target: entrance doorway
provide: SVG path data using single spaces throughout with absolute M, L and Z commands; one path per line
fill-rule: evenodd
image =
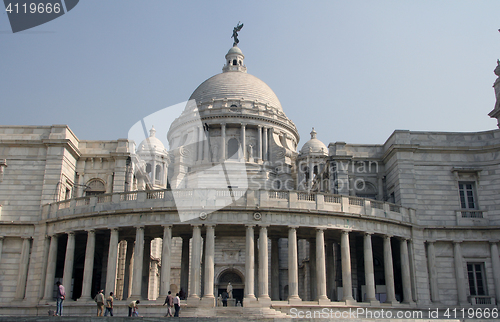
M 240 275 L 241 273 L 233 269 L 229 269 L 223 272 L 222 272 L 216 285 L 217 293 L 217 297 L 227 291 L 227 287 L 230 282 L 233 288 L 232 292 L 234 300 L 236 305 L 239 301 L 242 305 L 244 294 L 244 284 L 242 276 Z M 228 302 L 228 306 L 231 305 L 229 300 Z

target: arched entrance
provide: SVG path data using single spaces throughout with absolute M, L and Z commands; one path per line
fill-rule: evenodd
M 220 274 L 216 284 L 217 293 L 217 297 L 227 291 L 227 286 L 230 282 L 233 287 L 233 298 L 236 300 L 235 303 L 243 303 L 244 291 L 244 284 L 243 277 L 239 271 L 234 269 L 227 269 Z M 230 304 L 228 300 L 228 307 Z

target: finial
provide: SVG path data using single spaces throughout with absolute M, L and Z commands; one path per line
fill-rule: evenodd
M 238 32 L 243 28 L 243 24 L 241 23 L 240 25 L 240 21 L 239 21 L 236 27 L 233 28 L 233 33 L 231 37 L 232 38 L 234 38 L 233 46 L 237 46 L 238 42 L 239 44 L 238 36 Z
M 313 126 L 311 133 L 310 131 L 311 139 L 316 139 L 317 132 L 315 130 Z
M 155 129 L 153 125 L 150 131 L 150 137 L 155 137 L 156 130 Z

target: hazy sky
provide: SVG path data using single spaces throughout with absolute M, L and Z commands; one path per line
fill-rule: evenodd
M 225 55 L 232 44 L 232 28 L 240 21 L 244 23 L 239 39 L 249 73 L 259 77 L 275 91 L 287 116 L 297 125 L 301 136 L 300 147 L 306 142 L 313 125 L 323 143 L 336 142 L 382 144 L 396 128 L 417 131 L 484 131 L 496 128 L 496 121 L 486 115 L 494 108 L 493 70 L 500 55 L 500 1 L 182 1 L 82 0 L 72 11 L 57 19 L 27 31 L 12 34 L 6 13 L 0 13 L 0 125 L 38 125 L 67 124 L 80 139 L 93 140 L 126 138 L 129 128 L 142 118 L 161 109 L 186 100 L 201 82 L 221 71 Z

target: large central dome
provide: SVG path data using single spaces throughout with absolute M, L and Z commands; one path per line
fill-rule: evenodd
M 258 78 L 244 72 L 223 72 L 212 77 L 203 82 L 193 93 L 190 98 L 196 100 L 197 104 L 211 100 L 228 99 L 241 99 L 253 101 L 257 101 L 263 104 L 267 104 L 281 111 L 282 109 L 280 102 L 276 95 L 268 85 Z

